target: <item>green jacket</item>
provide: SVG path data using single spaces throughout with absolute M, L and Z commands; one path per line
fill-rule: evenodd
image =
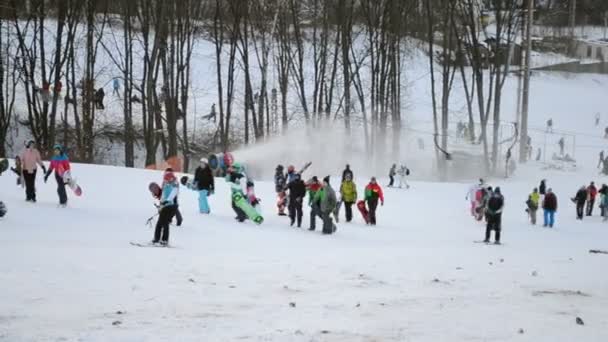
M 320 199 L 320 206 L 321 212 L 326 213 L 333 212 L 337 204 L 337 200 L 335 192 L 330 186 L 321 189 L 317 194 L 314 200 Z
M 343 203 L 344 202 L 351 203 L 355 203 L 357 199 L 357 193 L 356 184 L 351 180 L 346 180 L 341 184 L 340 191 Z

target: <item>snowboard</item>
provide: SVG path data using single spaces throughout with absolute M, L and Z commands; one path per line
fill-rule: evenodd
M 9 163 L 8 159 L 3 159 L 1 160 L 0 161 L 0 174 L 1 174 L 9 168 Z
M 360 199 L 357 203 L 357 207 L 361 214 L 364 220 L 368 225 L 369 223 L 369 211 L 367 210 L 365 201 L 361 200 Z
M 475 240 L 472 242 L 476 243 L 480 243 L 480 244 L 482 243 L 487 245 L 491 245 L 502 246 L 503 244 L 502 242 L 498 244 L 494 244 L 496 243 L 489 241 L 491 242 L 486 242 L 483 240 Z
M 162 191 L 161 187 L 156 183 L 154 182 L 150 182 L 148 188 L 152 196 L 156 199 L 160 199 Z
M 131 242 L 129 243 L 133 246 L 139 247 L 143 247 L 162 248 L 175 248 L 174 246 L 170 245 L 166 245 L 164 246 L 159 244 L 145 243 Z
M 190 190 L 197 191 L 199 190 L 195 188 L 194 180 L 189 179 L 189 177 L 187 176 L 182 176 L 180 180 L 180 183 L 188 189 Z
M 244 212 L 248 219 L 252 220 L 254 222 L 258 225 L 262 223 L 264 219 L 254 207 L 250 205 L 244 195 L 240 192 L 234 192 L 232 195 L 232 199 L 235 204 L 235 206 L 239 208 Z
M 72 177 L 70 171 L 66 171 L 63 175 L 63 180 L 74 193 L 78 197 L 82 195 L 82 188 L 77 184 L 76 179 Z

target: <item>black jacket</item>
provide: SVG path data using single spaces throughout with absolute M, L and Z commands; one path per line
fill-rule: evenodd
M 546 186 L 544 181 L 541 181 L 539 188 L 539 192 L 541 195 L 545 195 L 546 193 Z
M 199 166 L 195 171 L 194 181 L 197 185 L 197 189 L 200 191 L 201 190 L 214 191 L 214 178 L 211 170 L 209 166 L 203 168 Z
M 304 198 L 306 194 L 306 186 L 304 182 L 300 179 L 301 180 L 295 180 L 288 185 L 287 187 L 289 191 L 289 196 L 290 200 L 295 200 L 299 198 Z
M 586 189 L 580 189 L 576 194 L 576 195 L 574 199 L 575 202 L 580 205 L 585 203 L 587 199 L 587 193 Z
M 497 215 L 502 213 L 502 211 L 504 204 L 504 197 L 500 194 L 492 194 L 488 201 L 487 208 L 487 210 L 488 214 L 493 215 Z

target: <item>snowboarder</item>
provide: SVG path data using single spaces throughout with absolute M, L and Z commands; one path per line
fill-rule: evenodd
M 119 78 L 114 78 L 113 81 L 113 95 L 116 96 L 120 97 L 120 91 L 119 93 L 120 87 L 120 82 Z
M 316 217 L 321 216 L 320 205 L 319 199 L 317 198 L 317 194 L 321 189 L 322 186 L 318 180 L 317 176 L 313 176 L 310 182 L 308 182 L 307 187 L 308 192 L 309 196 L 309 206 L 311 207 L 310 216 L 310 225 L 309 230 L 313 232 L 316 228 Z
M 51 159 L 49 168 L 45 174 L 44 179 L 45 183 L 47 182 L 48 178 L 54 171 L 57 184 L 57 195 L 58 193 L 60 207 L 66 207 L 68 199 L 65 187 L 65 182 L 63 177 L 65 173 L 71 169 L 69 160 L 67 155 L 64 151 L 62 145 L 56 144 L 53 149 L 54 156 Z
M 369 184 L 365 187 L 365 200 L 369 209 L 369 221 L 371 225 L 376 225 L 376 211 L 378 204 L 378 200 L 383 207 L 384 203 L 384 199 L 383 192 L 380 186 L 378 185 L 375 177 L 372 177 Z
M 326 176 L 323 180 L 323 185 L 320 191 L 316 195 L 319 199 L 319 204 L 322 218 L 323 222 L 323 228 L 322 233 L 327 235 L 336 232 L 336 227 L 332 220 L 331 214 L 333 213 L 337 203 L 336 193 L 333 189 L 330 184 L 330 177 Z
M 478 198 L 477 194 L 480 189 L 483 189 L 483 183 L 484 183 L 483 179 L 479 179 L 479 183 L 473 184 L 469 189 L 467 195 L 464 200 L 470 200 L 470 210 L 471 216 L 477 217 L 476 210 L 477 206 L 478 208 Z
M 555 214 L 558 208 L 558 204 L 556 196 L 553 192 L 551 188 L 549 188 L 542 202 L 542 206 L 544 215 L 544 227 L 548 227 L 553 228 L 555 221 Z
M 22 167 L 22 174 L 26 190 L 26 201 L 36 202 L 36 193 L 35 184 L 38 165 L 42 168 L 44 174 L 46 174 L 46 169 L 41 159 L 40 153 L 36 147 L 34 140 L 29 140 L 26 145 L 20 156 Z
M 200 158 L 200 165 L 195 171 L 194 184 L 199 193 L 199 212 L 202 214 L 210 214 L 210 208 L 208 202 L 208 197 L 214 193 L 215 185 L 213 176 L 212 171 L 206 158 Z
M 585 203 L 586 203 L 588 195 L 587 191 L 586 186 L 583 185 L 578 191 L 575 196 L 572 200 L 576 205 L 577 220 L 583 220 Z
M 547 125 L 546 132 L 549 133 L 553 133 L 553 121 L 554 120 L 551 119 L 547 120 Z
M 161 243 L 159 244 L 167 247 L 169 239 L 169 225 L 177 211 L 177 198 L 179 190 L 177 179 L 171 169 L 165 171 L 163 178 L 163 182 L 160 203 L 158 207 L 159 214 L 155 229 L 154 238 L 151 243 L 153 244 Z
M 295 176 L 297 173 L 294 166 L 293 165 L 289 165 L 287 169 L 286 179 L 286 183 L 287 185 L 292 182 L 295 178 Z
M 394 178 L 396 174 L 396 170 L 397 166 L 396 164 L 393 164 L 389 171 L 389 177 L 390 181 L 389 182 L 388 187 L 393 187 L 394 185 Z
M 240 165 L 236 164 L 232 166 L 227 170 L 226 180 L 229 184 L 231 188 L 231 193 L 239 192 L 244 194 L 241 183 L 241 179 L 245 177 L 240 171 Z M 238 222 L 243 222 L 247 219 L 247 215 L 242 209 L 238 207 L 233 198 L 231 201 L 233 209 L 237 216 L 235 218 Z
M 592 216 L 594 204 L 595 204 L 595 200 L 598 192 L 598 190 L 595 185 L 592 181 L 589 186 L 587 188 L 588 197 L 587 201 L 586 216 Z
M 353 181 L 351 177 L 347 175 L 346 179 L 342 183 L 340 187 L 340 192 L 343 203 L 344 203 L 345 211 L 346 222 L 352 222 L 352 205 L 356 202 L 357 198 L 357 192 L 356 185 Z
M 349 164 L 347 164 L 342 174 L 342 182 L 344 182 L 349 175 L 350 179 L 350 180 L 354 180 L 354 175 L 351 169 Z
M 564 155 L 564 151 L 565 145 L 564 137 L 562 137 L 558 142 L 558 143 L 560 150 L 560 155 L 562 156 Z
M 296 174 L 294 181 L 288 185 L 289 195 L 289 209 L 290 225 L 293 226 L 297 221 L 297 227 L 301 228 L 303 212 L 303 202 L 306 195 L 306 185 L 301 178 L 300 174 Z
M 103 103 L 105 95 L 104 89 L 103 88 L 99 88 L 95 93 L 95 104 L 97 109 L 105 109 L 105 107 Z
M 397 173 L 399 176 L 399 188 L 402 188 L 404 184 L 407 190 L 408 189 L 411 188 L 410 187 L 406 180 L 406 175 L 407 177 L 410 173 L 410 171 L 405 165 L 401 165 L 398 172 Z
M 484 242 L 489 243 L 491 233 L 492 229 L 495 233 L 495 244 L 500 244 L 501 232 L 501 223 L 502 213 L 504 205 L 504 198 L 502 195 L 499 187 L 496 188 L 489 198 L 486 208 L 486 213 L 487 221 L 485 237 Z
M 536 225 L 537 217 L 537 211 L 539 207 L 540 199 L 540 195 L 537 188 L 534 188 L 532 193 L 528 196 L 528 200 L 526 202 L 527 207 L 526 211 L 528 212 L 530 219 L 532 225 Z
M 203 116 L 202 119 L 209 120 L 213 120 L 215 123 L 216 114 L 215 103 L 213 103 L 209 114 Z
M 604 164 L 605 160 L 605 154 L 603 150 L 601 152 L 600 150 L 599 157 L 598 166 L 596 166 L 600 169 L 602 169 L 602 165 Z
M 277 194 L 277 200 L 278 216 L 285 216 L 285 209 L 287 205 L 287 199 L 285 191 L 286 187 L 286 177 L 284 173 L 284 167 L 281 165 L 277 165 L 275 172 L 274 183 L 275 181 L 275 190 Z

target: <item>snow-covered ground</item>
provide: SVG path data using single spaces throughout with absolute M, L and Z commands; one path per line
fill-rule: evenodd
M 608 225 L 597 216 L 577 223 L 569 196 L 595 172 L 541 173 L 534 164 L 511 181 L 493 180 L 491 184 L 501 186 L 506 199 L 502 246 L 472 243 L 483 238 L 484 227 L 468 217 L 465 196 L 468 184 L 413 183 L 411 190 L 386 189 L 386 205 L 379 209 L 379 225 L 374 228 L 366 227 L 357 213 L 354 224 L 339 223 L 337 234 L 329 236 L 289 227 L 287 219 L 275 215 L 273 185 L 264 181 L 256 183 L 266 220 L 262 226 L 235 223 L 229 204 L 228 186 L 218 178 L 218 190 L 211 200 L 213 215 L 204 217 L 196 212 L 196 193 L 182 188 L 180 203 L 185 219 L 183 227 L 171 227 L 171 249 L 131 247 L 129 241 L 149 242 L 154 232 L 143 223 L 155 211 L 146 187 L 149 181 L 159 181 L 160 172 L 101 166 L 73 165 L 85 192 L 82 198 L 70 198 L 69 208 L 57 209 L 52 178 L 47 185 L 38 181 L 39 203 L 24 203 L 22 189 L 14 185 L 14 177 L 5 173 L 0 179 L 1 197 L 10 211 L 0 222 L 0 304 L 0 341 L 449 341 L 606 341 L 608 337 L 608 275 L 605 271 L 608 256 L 588 254 L 589 248 L 608 249 Z M 524 211 L 525 197 L 541 176 L 546 178 L 559 196 L 560 206 L 555 230 L 529 226 Z M 368 179 L 355 174 L 360 194 Z M 585 326 L 575 324 L 576 316 L 584 320 Z M 308 211 L 303 224 L 308 227 Z

